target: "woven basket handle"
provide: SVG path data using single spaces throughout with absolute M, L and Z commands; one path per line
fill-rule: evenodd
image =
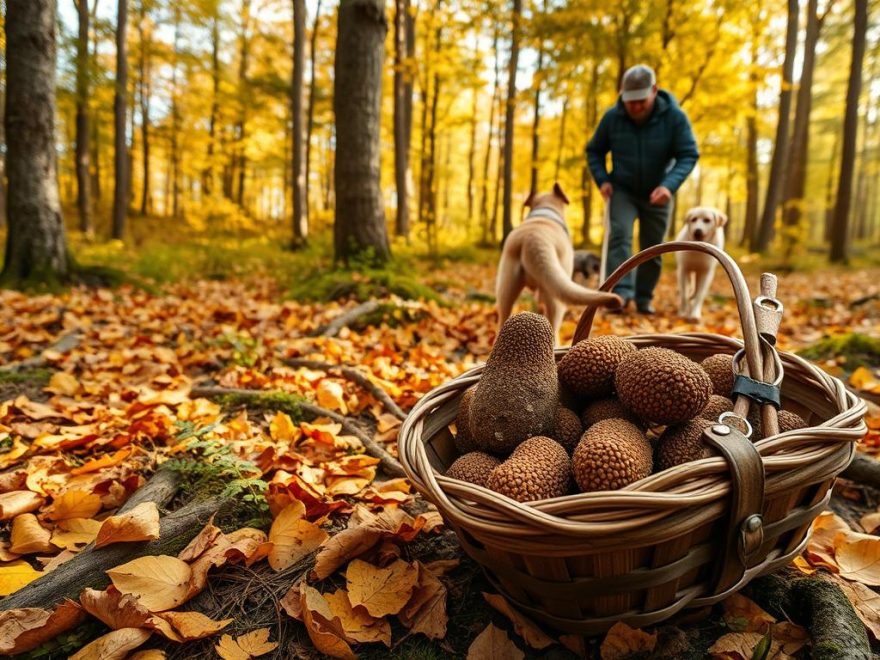
M 715 258 L 722 266 L 732 285 L 737 305 L 743 334 L 746 361 L 750 374 L 755 374 L 759 380 L 764 374 L 764 356 L 747 283 L 735 261 L 725 252 L 708 243 L 698 242 L 672 241 L 648 248 L 632 256 L 617 268 L 599 287 L 600 291 L 609 292 L 625 275 L 638 266 L 660 255 L 671 252 L 690 251 L 703 252 Z M 573 338 L 572 344 L 589 337 L 597 306 L 587 306 L 580 319 Z

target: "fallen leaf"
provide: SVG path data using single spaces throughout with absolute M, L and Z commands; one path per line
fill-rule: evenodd
M 85 617 L 83 610 L 74 602 L 66 599 L 53 610 L 34 608 L 11 609 L 0 612 L 0 654 L 19 654 L 36 648 L 45 642 L 78 625 Z
M 121 593 L 128 593 L 138 596 L 141 604 L 151 612 L 159 612 L 172 609 L 182 604 L 187 598 L 192 570 L 189 565 L 177 558 L 165 555 L 140 557 L 106 572 Z
M 260 628 L 251 632 L 233 639 L 230 635 L 223 635 L 219 644 L 214 646 L 219 656 L 225 660 L 249 660 L 269 653 L 277 648 L 278 642 L 268 642 L 270 632 L 269 628 Z
M 10 539 L 10 551 L 19 555 L 35 553 L 53 553 L 58 550 L 50 543 L 51 532 L 40 525 L 35 515 L 31 513 L 18 515 L 13 521 Z
M 168 611 L 154 615 L 164 620 L 170 624 L 183 641 L 190 641 L 214 635 L 230 624 L 234 619 L 227 619 L 216 621 L 197 611 L 182 612 Z
M 69 396 L 74 396 L 80 391 L 80 383 L 72 374 L 61 371 L 53 373 L 45 390 L 49 392 Z
M 273 522 L 269 534 L 268 539 L 273 545 L 268 555 L 268 560 L 271 567 L 277 571 L 283 570 L 295 564 L 321 546 L 329 537 L 326 531 L 310 521 L 303 519 L 306 511 L 303 502 L 297 501 L 285 507 Z
M 841 589 L 855 609 L 856 613 L 874 640 L 880 640 L 880 594 L 858 582 L 849 582 L 837 576 L 830 577 Z
M 810 635 L 809 631 L 802 627 L 786 621 L 774 624 L 772 628 L 772 639 L 780 645 L 782 653 L 791 656 L 795 654 L 803 647 L 810 642 Z M 780 656 L 779 660 L 783 660 Z
M 102 523 L 93 519 L 75 518 L 59 521 L 55 529 L 52 533 L 51 540 L 52 544 L 61 548 L 73 550 L 77 550 L 95 540 Z
M 861 517 L 860 524 L 866 533 L 873 533 L 880 525 L 880 511 L 875 511 Z
M 650 653 L 654 650 L 657 640 L 657 633 L 646 633 L 639 629 L 634 629 L 622 622 L 617 622 L 608 632 L 600 646 L 600 656 L 602 660 L 617 660 L 626 658 L 633 654 L 642 653 Z
M 45 499 L 35 492 L 28 490 L 16 490 L 0 494 L 0 520 L 10 520 L 21 514 L 35 511 L 41 508 L 45 502 Z
M 100 497 L 96 494 L 76 489 L 66 490 L 61 496 L 55 499 L 45 512 L 45 517 L 49 520 L 57 521 L 74 518 L 91 518 L 99 512 L 102 506 Z
M 213 515 L 211 519 L 204 527 L 179 554 L 178 558 L 184 561 L 189 562 L 193 561 L 202 555 L 208 549 L 214 545 L 216 540 L 222 533 L 220 529 L 213 524 Z
M 409 628 L 411 633 L 420 633 L 431 639 L 442 639 L 446 637 L 448 620 L 447 609 L 447 590 L 444 584 L 429 570 L 419 562 L 418 567 L 418 582 L 410 600 L 399 613 L 399 618 L 403 624 Z
M 150 617 L 150 613 L 140 602 L 138 597 L 134 595 L 121 593 L 115 589 L 109 590 L 98 590 L 87 588 L 80 593 L 79 602 L 84 610 L 114 630 L 126 628 L 141 628 Z
M 736 658 L 741 658 L 745 660 L 749 660 L 755 657 L 754 650 L 766 636 L 757 632 L 736 632 L 726 634 L 717 639 L 708 651 L 712 658 L 720 660 L 730 660 Z M 780 651 L 779 644 L 773 640 L 767 653 L 760 657 L 775 658 Z
M 119 542 L 143 541 L 158 539 L 160 535 L 159 512 L 155 502 L 150 501 L 139 504 L 127 512 L 117 515 L 111 516 L 104 520 L 97 535 L 94 547 L 98 548 Z
M 408 602 L 417 583 L 419 572 L 415 566 L 399 559 L 384 569 L 358 559 L 350 561 L 346 571 L 346 579 L 350 601 L 353 606 L 363 605 L 373 617 L 397 614 Z
M 295 441 L 301 434 L 299 428 L 295 425 L 287 414 L 279 411 L 271 421 L 269 427 L 270 437 L 276 441 Z
M 836 547 L 835 558 L 840 570 L 840 576 L 850 580 L 861 582 L 870 585 L 880 585 L 880 537 L 850 534 L 840 539 L 840 544 Z
M 71 470 L 71 475 L 80 475 L 95 472 L 104 468 L 118 465 L 124 462 L 134 451 L 132 447 L 125 447 L 112 454 L 105 454 L 98 458 L 90 460 L 82 465 Z
M 23 560 L 16 560 L 0 567 L 0 596 L 6 596 L 14 592 L 43 575 L 43 573 L 35 570 L 28 563 Z
M 484 599 L 495 609 L 500 612 L 513 623 L 515 632 L 531 647 L 540 650 L 553 644 L 554 640 L 544 633 L 537 625 L 510 606 L 506 599 L 502 596 L 497 594 L 490 594 L 483 592 Z
M 742 594 L 736 593 L 727 598 L 722 602 L 723 614 L 723 619 L 730 629 L 737 632 L 758 632 L 763 635 L 776 620 L 773 616 L 765 611 L 753 601 Z
M 348 643 L 342 623 L 333 613 L 327 600 L 315 589 L 303 582 L 300 583 L 301 611 L 308 635 L 317 649 L 321 652 L 329 656 L 348 660 L 356 658 Z
M 468 650 L 467 660 L 523 660 L 525 655 L 510 639 L 505 631 L 490 624 L 474 639 Z
M 71 656 L 67 660 L 124 660 L 127 656 L 128 652 L 133 650 L 147 641 L 151 635 L 150 631 L 134 628 L 123 628 L 106 634 L 90 643 Z
M 850 385 L 859 390 L 874 392 L 880 391 L 880 381 L 876 378 L 871 370 L 864 366 L 860 366 L 854 370 L 849 379 Z
M 332 536 L 321 549 L 317 555 L 313 572 L 320 581 L 333 573 L 350 559 L 357 557 L 376 545 L 383 536 L 383 531 L 365 526 L 360 526 L 346 529 Z
M 341 412 L 344 416 L 348 414 L 348 408 L 344 399 L 344 391 L 342 387 L 339 383 L 325 379 L 320 382 L 315 393 L 318 404 L 323 407 L 332 410 Z
M 157 649 L 151 649 L 134 652 L 136 653 L 127 656 L 126 660 L 165 660 L 167 656 L 164 651 Z
M 384 617 L 380 618 L 373 617 L 363 608 L 353 609 L 347 593 L 343 588 L 333 593 L 323 595 L 333 615 L 339 619 L 342 625 L 345 636 L 348 640 L 361 643 L 381 642 L 390 648 L 391 644 L 391 625 Z

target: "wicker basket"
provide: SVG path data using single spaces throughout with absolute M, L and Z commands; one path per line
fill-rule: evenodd
M 635 627 L 656 624 L 686 607 L 710 606 L 745 586 L 753 578 L 788 564 L 804 547 L 811 522 L 826 507 L 834 479 L 852 461 L 856 443 L 867 431 L 863 421 L 865 404 L 837 380 L 795 355 L 774 351 L 773 314 L 781 314 L 781 305 L 773 306 L 775 291 L 752 302 L 743 276 L 729 255 L 707 244 L 669 243 L 638 253 L 619 268 L 600 288 L 607 291 L 632 267 L 666 252 L 698 249 L 717 258 L 733 284 L 745 342 L 714 334 L 641 335 L 628 338 L 638 346 L 665 346 L 698 361 L 714 353 L 744 354 L 740 370 L 768 383 L 781 380 L 782 406 L 803 416 L 811 427 L 769 436 L 753 444 L 740 432 L 720 424 L 708 429 L 705 438 L 724 454 L 667 469 L 616 491 L 583 493 L 525 504 L 478 486 L 442 476 L 457 455 L 448 425 L 455 420 L 459 399 L 467 388 L 478 381 L 483 367 L 478 367 L 432 390 L 414 407 L 401 428 L 399 444 L 402 463 L 417 489 L 436 505 L 470 557 L 482 565 L 490 581 L 523 613 L 560 631 L 583 634 L 602 633 L 620 619 Z M 574 343 L 588 336 L 596 309 L 588 308 L 579 322 Z M 761 405 L 764 429 L 778 429 L 774 406 Z M 750 400 L 739 395 L 735 412 L 745 418 Z M 569 349 L 558 349 L 557 360 Z

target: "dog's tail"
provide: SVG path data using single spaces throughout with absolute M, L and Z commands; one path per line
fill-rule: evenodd
M 567 304 L 576 305 L 595 305 L 609 307 L 619 307 L 622 303 L 620 297 L 613 293 L 601 292 L 581 286 L 574 282 L 559 262 L 554 249 L 549 243 L 542 241 L 527 241 L 523 247 L 522 260 L 526 271 L 532 273 L 541 273 L 541 287 L 549 290 L 553 295 Z

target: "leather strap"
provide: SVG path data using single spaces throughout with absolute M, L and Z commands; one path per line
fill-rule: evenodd
M 719 451 L 727 461 L 731 476 L 730 508 L 727 537 L 716 573 L 714 593 L 721 592 L 740 580 L 747 569 L 760 560 L 759 550 L 763 544 L 764 534 L 762 514 L 764 501 L 765 475 L 763 463 L 760 455 L 748 438 L 736 429 L 724 424 L 715 424 L 704 429 L 704 440 Z
M 739 373 L 735 378 L 735 382 L 732 392 L 732 396 L 743 395 L 761 405 L 770 404 L 778 409 L 781 407 L 780 394 L 780 388 L 776 385 L 766 383 L 755 380 Z

